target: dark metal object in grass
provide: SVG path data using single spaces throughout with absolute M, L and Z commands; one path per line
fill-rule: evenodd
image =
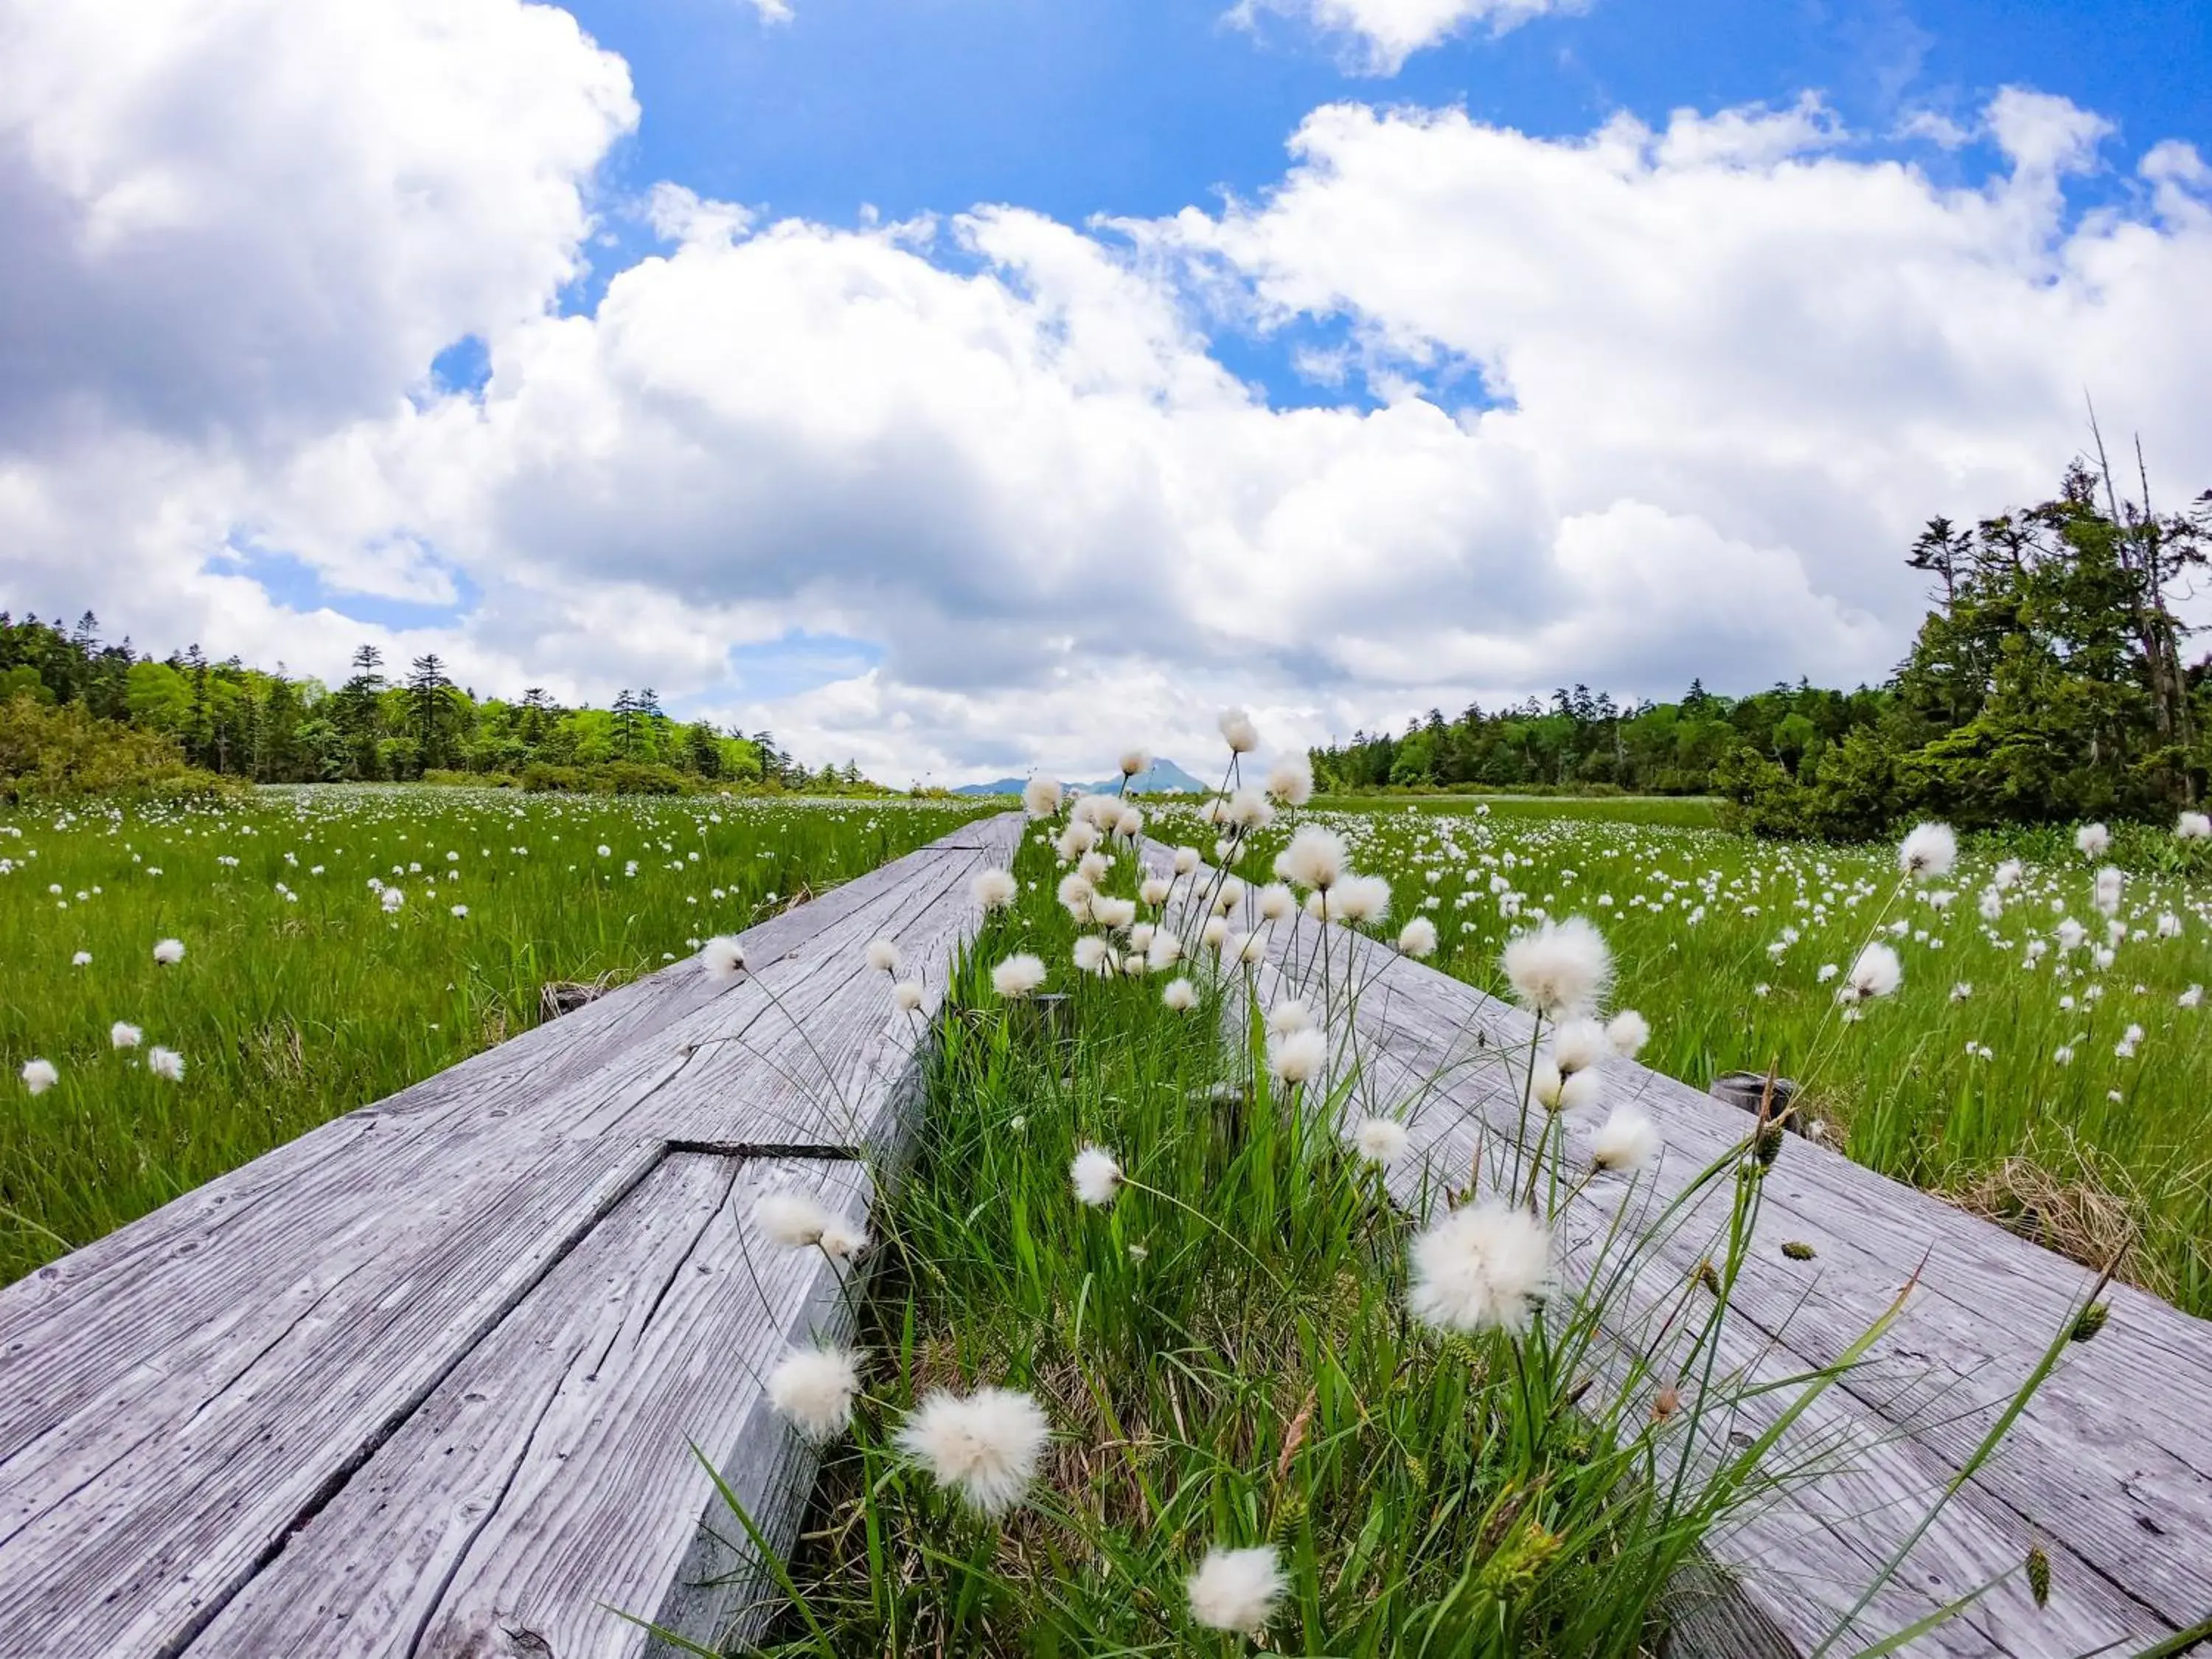
M 1738 1071 L 1722 1074 L 1714 1079 L 1709 1091 L 1713 1097 L 1755 1115 L 1759 1113 L 1768 1089 L 1768 1076 L 1765 1073 Z M 1772 1079 L 1772 1103 L 1766 1114 L 1771 1121 L 1779 1121 L 1790 1132 L 1804 1136 L 1808 1132 L 1802 1115 L 1792 1109 L 1799 1093 L 1798 1086 L 1790 1079 L 1778 1077 Z

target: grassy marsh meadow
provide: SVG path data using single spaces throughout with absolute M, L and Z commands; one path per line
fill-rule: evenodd
M 342 786 L 261 793 L 235 805 L 144 808 L 95 803 L 0 817 L 0 1031 L 14 1096 L 0 1121 L 0 1281 L 14 1279 L 342 1112 L 384 1097 L 538 1022 L 547 983 L 615 984 L 690 955 L 707 936 L 732 932 L 942 835 L 991 805 L 777 799 L 523 796 L 513 792 Z M 43 1060 L 55 1081 L 33 1093 L 21 1068 Z M 163 939 L 184 947 L 173 964 L 155 959 Z

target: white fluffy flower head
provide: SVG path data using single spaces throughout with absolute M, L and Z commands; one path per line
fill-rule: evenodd
M 766 1388 L 772 1407 L 809 1440 L 825 1442 L 843 1431 L 850 1421 L 854 1401 L 860 1389 L 858 1354 L 841 1348 L 793 1349 L 767 1376 Z
M 1898 850 L 1899 870 L 1917 881 L 1937 879 L 1953 869 L 1958 855 L 1957 836 L 1949 825 L 1935 822 L 1923 822 L 1905 836 Z
M 1063 796 L 1062 787 L 1056 780 L 1041 775 L 1030 778 L 1023 791 L 1023 800 L 1025 811 L 1031 819 L 1048 818 L 1059 811 Z
M 149 1050 L 147 1062 L 148 1069 L 153 1075 L 169 1081 L 180 1081 L 184 1074 L 185 1063 L 183 1056 L 177 1051 L 156 1045 Z
M 709 939 L 702 946 L 698 958 L 703 971 L 710 980 L 724 983 L 735 980 L 746 966 L 741 943 L 734 937 L 719 936 Z
M 980 908 L 987 911 L 1006 907 L 1012 902 L 1018 893 L 1018 882 L 1010 870 L 993 868 L 980 872 L 970 882 L 970 896 Z
M 1341 836 L 1315 824 L 1302 825 L 1274 860 L 1274 872 L 1282 878 L 1311 889 L 1328 890 L 1343 878 L 1348 854 Z
M 1437 930 L 1433 921 L 1425 916 L 1417 916 L 1407 923 L 1398 934 L 1398 949 L 1404 955 L 1417 958 L 1425 958 L 1435 953 L 1439 943 Z
M 1251 752 L 1260 746 L 1259 734 L 1248 712 L 1241 708 L 1232 708 L 1224 710 L 1219 717 L 1218 726 L 1221 734 L 1233 753 L 1240 755 Z
M 1308 1028 L 1286 1034 L 1274 1042 L 1270 1053 L 1270 1070 L 1281 1083 L 1294 1085 L 1308 1082 L 1320 1073 L 1328 1060 L 1328 1042 L 1325 1035 L 1318 1030 Z
M 1838 997 L 1840 1000 L 1862 1002 L 1893 994 L 1902 982 L 1902 966 L 1895 951 L 1887 945 L 1878 942 L 1868 944 L 1855 962 Z
M 1171 1012 L 1186 1012 L 1196 1007 L 1199 999 L 1195 988 L 1188 979 L 1179 977 L 1171 981 L 1163 988 L 1162 1001 Z
M 964 1398 L 941 1390 L 932 1393 L 914 1411 L 895 1437 L 899 1449 L 975 1509 L 988 1516 L 1000 1516 L 1018 1503 L 1033 1480 L 1049 1436 L 1049 1424 L 1036 1401 L 1025 1392 L 986 1387 Z
M 1448 1331 L 1471 1333 L 1494 1327 L 1516 1334 L 1525 1330 L 1539 1303 L 1551 1293 L 1554 1282 L 1550 1233 L 1533 1214 L 1492 1200 L 1451 1212 L 1415 1238 L 1410 1250 L 1413 1279 L 1408 1298 L 1409 1310 L 1424 1322 Z
M 994 989 L 1000 997 L 1016 1000 L 1027 998 L 1046 981 L 1047 971 L 1043 962 L 1034 954 L 1024 952 L 1010 956 L 994 966 L 991 975 Z
M 1275 763 L 1267 774 L 1265 786 L 1268 793 L 1283 805 L 1294 807 L 1302 806 L 1310 800 L 1314 791 L 1314 778 L 1310 759 L 1303 755 L 1283 757 Z
M 1626 1057 L 1634 1058 L 1650 1040 L 1650 1028 L 1644 1017 L 1633 1009 L 1624 1009 L 1616 1013 L 1605 1027 L 1607 1037 L 1616 1052 Z
M 1244 1549 L 1211 1549 L 1186 1583 L 1194 1621 L 1206 1628 L 1237 1632 L 1256 1638 L 1263 1632 L 1288 1584 L 1273 1548 L 1264 1545 Z
M 1518 1001 L 1532 1012 L 1556 1020 L 1593 1012 L 1610 985 L 1613 970 L 1611 954 L 1601 932 L 1587 920 L 1577 915 L 1560 921 L 1545 921 L 1538 928 L 1516 934 L 1505 946 L 1500 963 Z
M 1661 1134 L 1650 1117 L 1632 1105 L 1616 1107 L 1592 1139 L 1592 1159 L 1597 1168 L 1613 1173 L 1633 1175 L 1647 1166 L 1656 1157 L 1662 1144 Z
M 900 965 L 901 957 L 897 945 L 890 939 L 881 937 L 870 940 L 865 949 L 866 962 L 872 970 L 895 975 Z
M 1405 1127 L 1395 1120 L 1376 1115 L 1359 1120 L 1354 1128 L 1352 1139 L 1362 1158 L 1379 1164 L 1391 1164 L 1402 1157 L 1407 1149 L 1408 1135 Z
M 175 939 L 163 939 L 153 946 L 153 959 L 158 965 L 173 966 L 182 961 L 186 952 L 183 942 Z
M 1124 1182 L 1122 1169 L 1110 1152 L 1096 1146 L 1082 1147 L 1070 1164 L 1071 1180 L 1079 1201 L 1087 1206 L 1103 1207 L 1113 1204 Z
M 110 1026 L 110 1038 L 112 1048 L 118 1050 L 136 1048 L 143 1040 L 143 1030 L 137 1025 L 118 1020 Z
M 2075 843 L 2078 851 L 2087 858 L 2101 858 L 2109 848 L 2112 838 L 2110 830 L 2103 823 L 2098 822 L 2082 825 L 2075 834 Z
M 54 1085 L 58 1080 L 58 1070 L 52 1063 L 42 1058 L 34 1058 L 27 1061 L 21 1069 L 20 1078 L 27 1091 L 34 1096 L 41 1094 Z

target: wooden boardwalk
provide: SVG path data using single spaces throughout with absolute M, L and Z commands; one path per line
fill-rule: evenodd
M 1010 860 L 1022 826 L 1012 815 L 977 823 L 744 934 L 748 973 L 725 986 L 683 963 L 306 1136 L 0 1292 L 0 1659 L 349 1656 L 621 1659 L 657 1650 L 629 1613 L 713 1642 L 759 1598 L 758 1564 L 711 1487 L 710 1459 L 778 1541 L 788 1541 L 810 1485 L 813 1459 L 764 1406 L 760 1376 L 790 1340 L 847 1328 L 849 1297 L 819 1255 L 769 1248 L 745 1222 L 752 1194 L 795 1184 L 858 1218 L 872 1197 L 863 1154 L 894 1153 L 908 1127 L 921 1037 L 975 915 L 968 880 Z M 1678 1654 L 1806 1656 L 1947 1481 L 2089 1281 L 2083 1270 L 1795 1138 L 1774 1168 L 1724 1366 L 1778 1379 L 1828 1363 L 1919 1273 L 1907 1313 L 1877 1352 L 1784 1443 L 1808 1471 L 1714 1545 L 1729 1570 L 1685 1597 Z M 2118 1286 L 2103 1333 L 2070 1352 L 1994 1463 L 1957 1498 L 1839 1653 L 1905 1626 L 2045 1549 L 2053 1595 L 2039 1611 L 2015 1577 L 1909 1651 L 2033 1659 L 2140 1650 L 2212 1612 L 2212 1327 Z M 1363 1090 L 1413 1114 L 1415 1158 L 1393 1170 L 1395 1196 L 1422 1209 L 1513 1128 L 1518 1106 L 1498 1054 L 1527 1040 L 1523 1017 L 1439 973 L 1340 933 L 1359 960 Z M 1628 1061 L 1606 1062 L 1608 1097 L 1637 1100 L 1664 1127 L 1670 1152 L 1644 1193 L 1666 1196 L 1745 1133 L 1741 1114 Z M 1711 1246 L 1706 1214 L 1676 1230 L 1620 1307 L 1617 1358 L 1664 1348 L 1645 1316 L 1680 1290 Z M 896 939 L 929 995 L 915 1018 L 896 1015 L 862 946 L 878 935 Z M 1624 1188 L 1602 1181 L 1581 1200 L 1570 1237 L 1604 1227 Z M 1717 1426 L 1722 1436 L 1756 1433 L 1772 1396 Z M 1258 976 L 1272 998 L 1289 965 L 1280 936 Z
M 313 1132 L 0 1291 L 0 1655 L 10 1659 L 388 1656 L 593 1659 L 648 1652 L 647 1632 L 616 1609 L 711 1642 L 747 1598 L 743 1535 L 715 1495 L 694 1442 L 758 1513 L 788 1528 L 811 1480 L 811 1461 L 764 1405 L 760 1375 L 791 1339 L 842 1329 L 850 1309 L 822 1255 L 769 1247 L 744 1222 L 752 1193 L 799 1185 L 858 1218 L 872 1195 L 859 1152 L 896 1143 L 916 1079 L 916 1045 L 945 988 L 945 966 L 976 921 L 969 878 L 1010 858 L 1018 820 L 980 822 L 743 935 L 749 971 L 725 985 L 684 962 Z M 896 1013 L 862 947 L 878 935 L 898 941 L 930 999 L 914 1018 Z
M 1945 1487 L 2095 1279 L 2085 1268 L 1793 1135 L 1768 1176 L 1753 1251 L 1736 1287 L 1720 1367 L 1752 1380 L 1783 1380 L 1831 1364 L 1917 1279 L 1904 1315 L 1860 1367 L 1784 1436 L 1782 1454 L 1805 1473 L 1713 1544 L 1725 1571 L 1685 1595 L 1675 1650 L 1683 1654 L 1785 1656 L 1814 1652 Z M 1960 1492 L 1834 1653 L 1849 1655 L 2009 1572 L 2009 1581 L 1905 1650 L 1908 1653 L 2047 1659 L 2094 1653 L 2133 1654 L 2212 1617 L 2212 1326 L 2128 1286 L 2112 1285 L 2102 1333 L 2068 1352 L 1991 1462 Z M 1528 1016 L 1387 947 L 1336 931 L 1335 961 L 1357 960 L 1361 1099 L 1396 1109 L 1413 1102 L 1410 1156 L 1389 1177 L 1400 1202 L 1425 1211 L 1516 1133 L 1521 1097 L 1498 1057 L 1528 1042 Z M 1571 1115 L 1571 1165 L 1587 1169 L 1589 1139 L 1612 1103 L 1634 1101 L 1662 1127 L 1668 1149 L 1656 1175 L 1638 1184 L 1638 1210 L 1651 1214 L 1749 1131 L 1744 1112 L 1628 1060 L 1605 1060 L 1603 1103 Z M 1621 1348 L 1654 1357 L 1656 1317 L 1718 1246 L 1730 1199 L 1724 1183 L 1667 1238 L 1618 1305 Z M 1267 1002 L 1308 981 L 1316 927 L 1303 921 L 1294 934 L 1274 929 L 1258 986 Z M 1589 1254 L 1629 1190 L 1621 1181 L 1597 1181 L 1577 1203 L 1565 1231 Z M 1784 1390 L 1717 1425 L 1722 1437 L 1756 1436 L 1792 1396 Z M 2051 1560 L 2050 1605 L 2036 1608 L 2021 1565 L 2034 1543 Z M 1784 1243 L 1811 1246 L 1810 1260 L 1785 1257 Z

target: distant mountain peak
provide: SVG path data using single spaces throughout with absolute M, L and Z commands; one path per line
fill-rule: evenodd
M 1156 759 L 1147 770 L 1129 780 L 1127 787 L 1130 793 L 1206 793 L 1210 787 L 1170 758 Z M 986 782 L 959 785 L 951 793 L 964 795 L 1018 794 L 1028 781 L 1024 777 L 1009 776 Z M 1117 775 L 1102 781 L 1065 783 L 1066 787 L 1085 793 L 1112 793 L 1122 788 L 1122 780 Z

